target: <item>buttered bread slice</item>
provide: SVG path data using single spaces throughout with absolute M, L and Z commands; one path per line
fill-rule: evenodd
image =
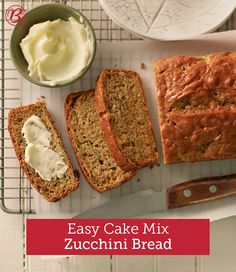
M 157 163 L 158 159 L 157 147 L 154 136 L 151 122 L 147 107 L 140 77 L 136 72 L 121 70 L 112 70 L 105 69 L 101 73 L 97 81 L 95 94 L 96 100 L 96 107 L 100 117 L 103 133 L 111 153 L 117 163 L 122 169 L 127 170 L 137 169 L 146 166 L 152 166 Z
M 94 90 L 81 92 L 70 94 L 67 98 L 65 104 L 65 111 L 67 126 L 69 137 L 79 164 L 84 175 L 88 182 L 99 192 L 103 192 L 116 187 L 120 185 L 134 176 L 136 172 L 132 171 L 126 172 L 121 169 L 111 155 L 105 140 L 100 125 L 100 121 L 95 106 L 95 99 Z
M 53 121 L 44 103 L 38 102 L 38 103 L 14 109 L 9 112 L 8 121 L 8 128 L 13 145 L 21 166 L 32 185 L 45 199 L 51 202 L 57 201 L 76 189 L 79 185 L 79 176 L 78 172 L 74 170 L 70 160 L 63 145 L 60 137 L 54 126 Z

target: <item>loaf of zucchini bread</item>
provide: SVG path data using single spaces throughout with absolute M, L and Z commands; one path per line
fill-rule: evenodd
M 155 77 L 157 88 L 160 126 L 164 159 L 164 163 L 189 162 L 193 162 L 205 160 L 212 160 L 236 158 L 236 52 L 224 52 L 222 53 L 216 53 L 205 56 L 179 56 L 156 60 L 154 64 Z

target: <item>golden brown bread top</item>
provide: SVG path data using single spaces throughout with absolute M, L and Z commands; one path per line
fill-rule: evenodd
M 164 162 L 169 163 L 181 161 L 195 161 L 217 159 L 236 158 L 236 141 L 235 143 L 236 127 L 235 117 L 236 113 L 236 52 L 223 52 L 201 57 L 187 56 L 179 56 L 162 59 L 155 61 L 154 66 L 157 88 L 160 123 L 164 157 Z
M 212 160 L 236 158 L 236 112 L 224 111 L 217 113 L 208 113 L 204 112 L 187 113 L 189 114 L 181 113 L 175 113 L 171 114 L 169 121 L 161 126 L 164 158 L 166 163 L 171 163 L 183 161 L 193 162 L 205 160 Z
M 218 89 L 236 89 L 236 52 L 228 52 L 224 53 L 217 53 L 202 57 L 184 56 L 169 57 L 171 58 L 157 60 L 154 65 L 157 80 L 159 101 L 160 101 L 162 107 L 168 110 L 179 100 L 187 96 L 205 96 L 206 91 Z

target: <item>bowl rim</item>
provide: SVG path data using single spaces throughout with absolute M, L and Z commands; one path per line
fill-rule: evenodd
M 11 34 L 10 41 L 10 52 L 11 60 L 13 63 L 15 68 L 21 76 L 27 80 L 28 81 L 34 84 L 42 87 L 51 88 L 57 88 L 69 86 L 71 84 L 72 84 L 81 78 L 88 71 L 92 64 L 94 60 L 96 53 L 97 48 L 97 44 L 95 32 L 90 22 L 86 16 L 82 13 L 74 8 L 60 3 L 46 3 L 31 9 L 23 16 L 21 20 L 14 28 Z M 73 13 L 77 13 L 80 17 L 82 17 L 89 29 L 92 39 L 91 41 L 92 45 L 92 54 L 88 63 L 80 72 L 79 74 L 70 80 L 66 82 L 52 86 L 35 80 L 30 77 L 26 77 L 22 70 L 18 64 L 13 56 L 12 50 L 14 42 L 14 35 L 16 31 L 19 26 L 21 21 L 25 19 L 28 14 L 35 12 L 35 11 L 43 8 L 48 7 L 54 8 L 56 6 L 65 9 Z M 32 25 L 28 27 L 28 31 L 29 30 Z M 24 57 L 23 51 L 22 53 L 23 57 Z M 72 14 L 71 17 L 73 17 L 74 18 Z M 79 21 L 76 19 L 75 17 L 76 21 Z M 44 22 L 46 21 L 41 21 Z

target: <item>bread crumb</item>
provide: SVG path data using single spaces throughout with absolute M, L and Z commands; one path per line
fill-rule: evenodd
M 40 96 L 37 100 L 40 102 L 44 102 L 45 104 L 45 96 Z
M 140 66 L 141 69 L 145 69 L 145 64 L 143 63 L 141 63 Z
M 149 166 L 150 169 L 153 169 L 155 167 L 160 167 L 160 164 L 161 163 L 157 162 L 153 165 Z

